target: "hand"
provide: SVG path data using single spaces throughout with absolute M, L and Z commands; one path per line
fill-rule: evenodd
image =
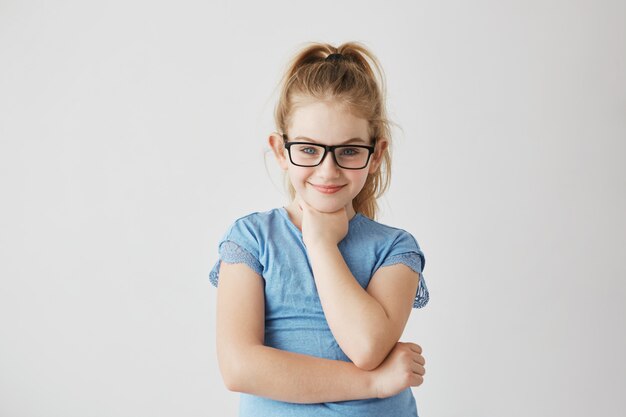
M 321 212 L 313 208 L 303 200 L 299 198 L 298 203 L 302 212 L 302 222 L 301 226 L 304 244 L 308 247 L 313 244 L 323 244 L 336 245 L 347 235 L 348 231 L 349 223 L 345 206 L 339 210 L 331 213 Z
M 411 386 L 420 386 L 423 382 L 424 369 L 425 360 L 421 354 L 422 350 L 419 345 L 412 343 L 408 343 L 398 342 L 387 357 L 380 366 L 373 371 L 377 398 L 386 398 L 397 394 Z

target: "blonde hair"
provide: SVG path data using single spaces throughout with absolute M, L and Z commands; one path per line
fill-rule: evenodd
M 313 101 L 335 101 L 344 105 L 357 117 L 367 120 L 370 138 L 387 138 L 388 145 L 382 156 L 382 163 L 375 173 L 369 174 L 363 188 L 353 200 L 353 206 L 356 211 L 372 219 L 376 218 L 378 207 L 377 200 L 389 187 L 391 171 L 391 123 L 387 116 L 385 101 L 386 93 L 385 76 L 377 58 L 360 42 L 348 42 L 336 47 L 326 43 L 309 42 L 289 62 L 280 84 L 280 94 L 274 113 L 276 127 L 280 133 L 285 133 L 295 108 L 299 105 Z M 296 192 L 290 182 L 286 179 L 289 195 L 293 201 Z M 341 57 L 334 56 L 327 60 L 330 54 L 340 54 Z

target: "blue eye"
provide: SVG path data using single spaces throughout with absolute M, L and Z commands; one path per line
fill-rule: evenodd
M 341 156 L 354 156 L 358 155 L 361 152 L 359 148 L 342 148 L 341 151 Z
M 304 147 L 299 150 L 304 153 L 309 155 L 313 155 L 317 153 L 317 149 L 313 147 Z

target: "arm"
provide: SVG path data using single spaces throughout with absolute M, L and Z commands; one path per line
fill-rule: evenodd
M 331 360 L 290 352 L 264 346 L 264 321 L 265 313 L 263 279 L 244 264 L 230 264 L 222 262 L 220 268 L 220 276 L 217 299 L 217 352 L 220 371 L 228 389 L 282 401 L 301 403 L 327 402 L 371 398 L 378 397 L 374 383 L 374 373 L 365 371 L 348 362 Z
M 360 369 L 371 370 L 379 366 L 396 344 L 401 336 L 412 309 L 413 302 L 419 283 L 419 274 L 415 272 L 405 265 L 399 264 L 379 268 L 372 278 L 366 292 L 359 284 L 349 269 L 336 245 L 322 243 L 306 246 L 318 291 L 325 315 L 335 339 L 346 354 Z

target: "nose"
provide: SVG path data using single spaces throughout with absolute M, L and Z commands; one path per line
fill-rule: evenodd
M 337 177 L 341 170 L 341 168 L 337 166 L 334 156 L 333 152 L 327 152 L 322 161 L 317 167 L 319 172 L 321 172 L 324 177 Z

